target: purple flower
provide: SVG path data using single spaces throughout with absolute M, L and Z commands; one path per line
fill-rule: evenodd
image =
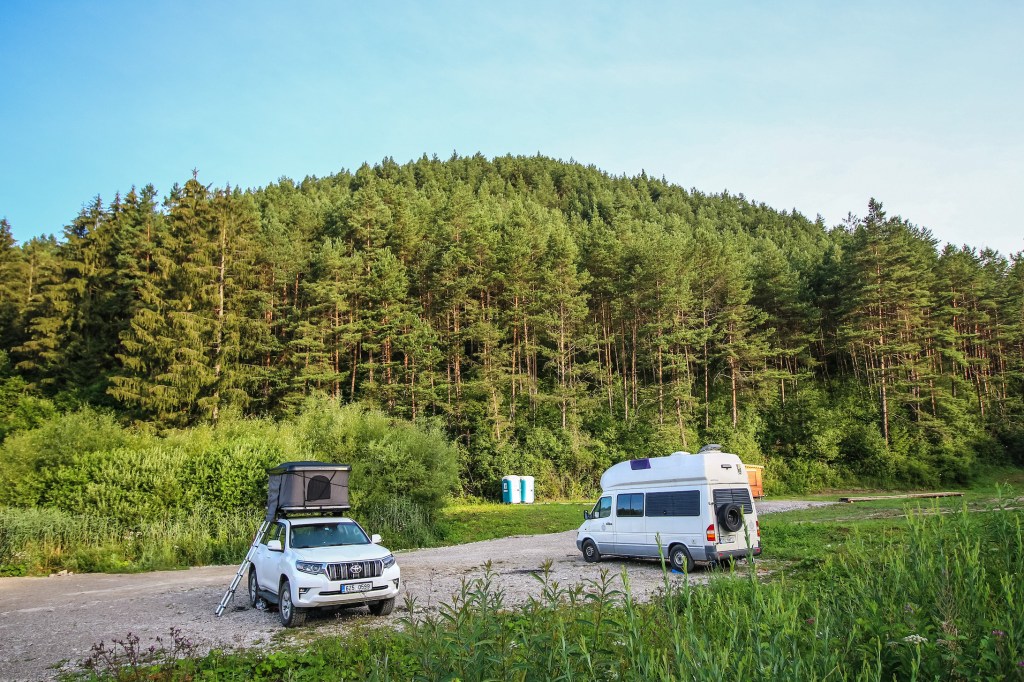
M 815 618 L 807 618 L 805 621 L 807 624 L 812 625 L 816 622 Z
M 1024 660 L 1018 662 L 1018 667 L 1024 668 Z
M 1003 638 L 1007 634 L 1003 631 L 998 629 L 995 629 L 991 631 L 991 634 L 998 638 Z

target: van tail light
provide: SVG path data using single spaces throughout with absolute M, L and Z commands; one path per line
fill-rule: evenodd
M 708 542 L 716 542 L 716 535 L 715 528 L 714 524 L 710 524 L 706 530 L 706 538 Z
M 761 536 L 759 521 L 759 520 L 755 522 L 756 526 L 756 534 L 759 539 Z

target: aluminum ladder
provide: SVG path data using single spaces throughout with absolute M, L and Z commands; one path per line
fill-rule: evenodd
M 245 572 L 252 562 L 252 559 L 260 544 L 261 539 L 270 526 L 271 521 L 264 520 L 260 526 L 250 547 L 244 559 L 238 569 L 228 589 L 225 593 L 216 610 L 216 616 L 220 617 L 224 611 L 227 605 L 232 599 Z

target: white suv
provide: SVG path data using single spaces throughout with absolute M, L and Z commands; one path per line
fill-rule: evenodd
M 287 627 L 299 626 L 304 623 L 308 609 L 316 607 L 367 604 L 373 615 L 386 615 L 392 612 L 400 585 L 400 570 L 393 555 L 379 543 L 380 535 L 369 537 L 355 521 L 343 517 L 284 518 L 273 523 L 262 539 L 253 557 L 248 579 L 249 604 L 255 607 L 260 599 L 278 604 L 282 623 Z

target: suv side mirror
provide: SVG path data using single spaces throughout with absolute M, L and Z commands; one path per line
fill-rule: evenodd
M 268 550 L 278 552 L 283 552 L 283 546 L 280 540 L 275 539 L 267 541 L 267 546 Z
M 380 534 L 373 534 L 371 537 L 371 543 L 374 544 L 380 544 L 382 540 L 382 538 Z

